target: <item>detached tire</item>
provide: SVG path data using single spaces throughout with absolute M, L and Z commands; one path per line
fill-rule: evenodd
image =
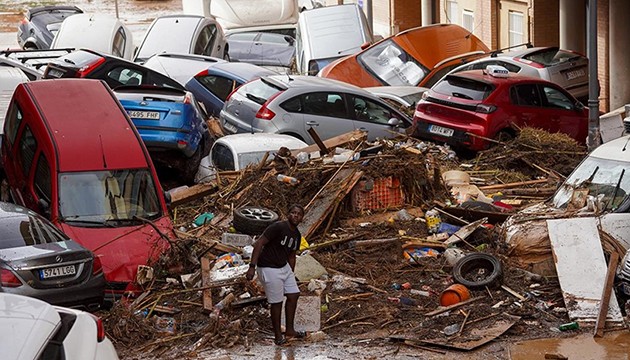
M 258 207 L 251 207 L 242 207 L 234 210 L 233 217 L 233 227 L 239 232 L 250 235 L 261 235 L 267 227 L 278 220 L 278 214 L 271 210 Z
M 500 262 L 496 257 L 489 254 L 481 253 L 473 253 L 465 256 L 456 263 L 453 269 L 453 276 L 456 282 L 461 284 L 472 290 L 478 290 L 486 288 L 484 287 L 493 288 L 499 286 L 502 278 L 502 266 Z

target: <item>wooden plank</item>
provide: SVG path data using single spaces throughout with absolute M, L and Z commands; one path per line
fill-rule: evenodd
M 171 207 L 177 206 L 197 199 L 202 198 L 212 193 L 217 189 L 217 185 L 214 183 L 209 183 L 205 184 L 197 184 L 192 186 L 179 189 L 175 190 L 171 190 L 170 194 L 171 196 Z
M 614 279 L 615 274 L 619 260 L 619 253 L 613 252 L 610 257 L 607 271 L 606 280 L 601 298 L 599 311 L 598 316 L 596 321 L 595 332 L 594 337 L 603 337 L 610 298 L 613 285 Z
M 201 260 L 201 267 L 202 283 L 202 287 L 209 287 L 211 282 L 210 278 L 210 274 L 211 266 L 210 268 L 211 260 L 207 257 L 202 255 Z M 205 311 L 210 312 L 213 310 L 213 304 L 212 297 L 210 288 L 202 291 L 203 307 Z
M 320 151 L 320 154 L 325 155 L 327 155 L 330 151 L 322 141 L 321 139 L 314 128 L 310 127 L 307 131 L 314 141 L 315 143 L 318 147 Z
M 351 142 L 367 140 L 367 133 L 360 130 L 354 130 L 354 131 L 339 135 L 323 141 L 323 143 L 328 149 L 332 149 L 336 147 L 341 147 Z M 305 152 L 309 153 L 320 150 L 316 143 L 305 148 L 291 151 L 292 155 L 296 156 L 299 152 Z
M 513 188 L 526 185 L 531 185 L 548 183 L 550 181 L 547 179 L 540 179 L 538 180 L 533 180 L 518 182 L 502 184 L 483 186 L 479 187 L 480 190 L 489 190 L 504 189 Z
M 599 234 L 597 218 L 568 218 L 570 219 L 547 220 L 547 226 L 555 265 L 569 318 L 573 321 L 595 321 L 598 313 L 601 296 L 606 279 L 607 267 Z M 623 318 L 615 294 L 611 294 L 607 321 L 622 322 Z
M 225 135 L 218 119 L 210 119 L 205 121 L 208 127 L 209 132 L 214 135 L 214 137 L 218 138 L 219 137 L 225 136 Z
M 302 236 L 308 239 L 321 224 L 337 202 L 340 202 L 343 198 L 342 194 L 345 196 L 346 189 L 355 185 L 362 175 L 362 172 L 357 172 L 356 169 L 341 169 L 331 180 L 319 194 L 311 202 L 302 222 L 299 227 Z
M 464 305 L 466 305 L 479 300 L 483 298 L 484 297 L 474 297 L 476 298 L 469 299 L 455 304 L 440 308 L 431 312 L 425 314 L 425 316 L 433 316 L 438 315 L 456 308 L 458 308 Z

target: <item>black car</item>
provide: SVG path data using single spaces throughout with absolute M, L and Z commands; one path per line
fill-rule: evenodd
M 0 292 L 23 295 L 38 298 L 54 305 L 69 306 L 81 306 L 90 310 L 99 308 L 103 301 L 105 280 L 100 260 L 93 253 L 69 238 L 45 218 L 28 209 L 13 204 L 0 202 Z
M 181 90 L 185 90 L 182 84 L 158 72 L 133 62 L 117 57 L 86 49 L 81 49 L 55 59 L 50 61 L 44 71 L 42 78 L 46 79 L 57 78 L 79 78 L 102 79 L 113 89 L 120 86 L 127 85 L 150 85 L 162 87 L 168 87 Z
M 20 46 L 25 49 L 49 49 L 53 39 L 61 24 L 67 17 L 74 15 L 83 13 L 83 11 L 75 6 L 43 6 L 33 8 L 27 11 L 25 18 L 18 24 L 17 40 Z

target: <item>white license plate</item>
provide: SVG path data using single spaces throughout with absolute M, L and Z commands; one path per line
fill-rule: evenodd
M 136 119 L 144 119 L 159 120 L 160 118 L 160 114 L 159 112 L 149 111 L 129 111 L 128 113 L 131 118 Z
M 429 132 L 439 135 L 447 137 L 451 137 L 453 135 L 454 131 L 453 129 L 450 129 L 435 125 L 430 125 L 429 128 Z
M 66 266 L 56 267 L 52 268 L 48 268 L 40 270 L 40 275 L 42 279 L 46 279 L 50 278 L 66 276 L 76 274 L 76 269 L 74 265 L 68 265 Z
M 50 69 L 48 72 L 48 76 L 56 78 L 61 78 L 63 76 L 63 72 L 59 70 L 55 69 Z
M 566 72 L 565 75 L 567 79 L 567 80 L 571 80 L 582 77 L 586 76 L 586 70 L 583 68 L 579 69 L 578 69 Z
M 237 128 L 236 126 L 231 124 L 227 122 L 225 122 L 224 125 L 223 125 L 226 130 L 231 133 L 237 133 Z

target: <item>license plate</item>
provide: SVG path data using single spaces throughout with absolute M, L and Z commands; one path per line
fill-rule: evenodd
M 144 119 L 159 120 L 160 118 L 160 114 L 159 112 L 149 111 L 129 111 L 128 113 L 131 118 L 136 119 Z
M 48 74 L 48 76 L 56 78 L 60 78 L 63 76 L 63 72 L 59 70 L 55 69 L 49 69 Z
M 579 69 L 578 69 L 566 72 L 565 75 L 567 79 L 567 80 L 571 80 L 582 77 L 586 76 L 586 70 L 583 68 Z
M 225 122 L 224 125 L 223 125 L 226 130 L 231 133 L 237 133 L 237 128 L 236 126 L 231 124 L 227 122 Z
M 41 279 L 46 279 L 50 278 L 67 276 L 76 274 L 76 269 L 74 265 L 68 265 L 66 266 L 56 267 L 52 268 L 48 268 L 40 270 L 40 275 Z
M 447 137 L 451 137 L 453 135 L 454 131 L 453 129 L 450 129 L 435 125 L 430 125 L 429 128 L 429 132 L 439 135 Z

